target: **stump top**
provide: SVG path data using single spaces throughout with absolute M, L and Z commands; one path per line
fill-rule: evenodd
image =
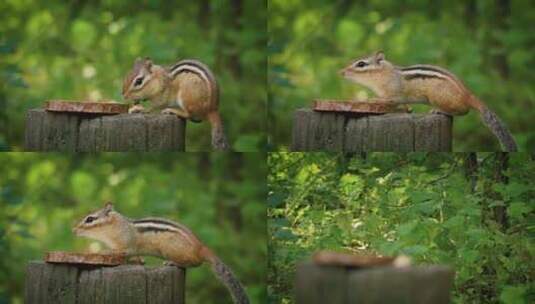
M 365 255 L 360 255 L 341 253 L 329 251 L 320 251 L 315 253 L 312 257 L 313 262 L 317 265 L 328 266 L 352 267 L 355 268 L 369 268 L 373 267 L 380 266 L 392 265 L 395 259 L 394 257 L 385 257 Z
M 114 266 L 124 264 L 126 260 L 126 255 L 108 254 L 86 253 L 75 253 L 67 252 L 55 251 L 53 252 L 47 252 L 44 258 L 45 261 L 49 263 L 79 264 L 100 265 Z
M 45 102 L 44 109 L 48 111 L 59 112 L 87 113 L 96 114 L 114 114 L 127 113 L 129 108 L 129 104 L 123 104 L 115 102 L 99 102 L 79 101 L 57 100 L 51 100 Z
M 399 105 L 392 103 L 380 102 L 376 102 L 372 100 L 365 102 L 360 101 L 344 100 L 331 100 L 315 99 L 312 105 L 312 109 L 316 111 L 329 112 L 340 112 L 359 113 L 378 114 L 391 113 L 408 112 L 404 109 L 399 107 Z

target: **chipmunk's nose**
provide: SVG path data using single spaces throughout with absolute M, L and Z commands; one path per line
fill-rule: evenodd
M 346 69 L 344 67 L 342 70 L 341 68 L 338 72 L 339 75 L 344 76 L 345 76 Z

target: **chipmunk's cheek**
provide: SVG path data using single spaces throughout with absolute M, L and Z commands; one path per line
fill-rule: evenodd
M 128 92 L 124 92 L 123 91 L 122 96 L 124 100 L 130 100 L 131 98 L 129 93 Z

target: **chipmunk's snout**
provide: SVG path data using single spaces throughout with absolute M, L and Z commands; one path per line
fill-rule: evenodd
M 128 98 L 128 93 L 126 89 L 123 89 L 121 92 L 121 97 L 122 95 L 123 99 L 127 100 Z
M 348 67 L 344 68 L 338 71 L 338 74 L 344 77 L 347 76 L 347 72 L 348 68 L 346 68 Z

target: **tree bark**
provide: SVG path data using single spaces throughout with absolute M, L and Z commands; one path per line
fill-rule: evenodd
M 474 194 L 477 183 L 478 166 L 477 155 L 474 151 L 469 153 L 465 154 L 464 161 L 464 166 L 465 176 L 468 181 L 469 181 L 470 185 L 470 190 L 472 194 L 473 192 Z
M 232 18 L 231 23 L 234 31 L 239 32 L 242 30 L 241 20 L 243 12 L 243 5 L 242 0 L 232 0 L 232 4 L 231 6 L 232 10 L 231 17 Z M 240 79 L 242 78 L 242 68 L 241 66 L 239 50 L 234 48 L 235 49 L 229 57 L 230 64 L 231 70 L 235 78 Z
M 495 15 L 496 31 L 491 34 L 502 33 L 506 33 L 509 28 L 508 19 L 511 13 L 510 0 L 495 0 L 496 6 L 496 17 Z M 505 47 L 498 37 L 493 36 L 494 47 L 498 50 L 494 56 L 494 62 L 496 67 L 501 74 L 505 79 L 509 78 L 509 66 L 507 60 L 507 55 Z
M 420 304 L 429 303 L 450 303 L 450 294 L 453 284 L 454 274 L 452 270 L 443 266 L 423 266 L 402 268 L 386 267 L 381 267 L 365 269 L 358 269 L 345 267 L 321 266 L 309 262 L 298 265 L 295 285 L 296 293 L 296 304 L 314 304 L 319 303 L 344 304 L 373 303 L 377 304 L 396 303 L 411 303 Z
M 308 109 L 299 109 L 294 114 L 291 151 L 330 151 L 359 152 L 366 151 L 389 152 L 404 152 L 421 151 L 425 152 L 438 151 L 451 151 L 452 140 L 451 135 L 453 122 L 451 118 L 443 115 L 431 114 L 404 114 L 394 113 L 382 115 L 350 115 L 333 112 L 319 112 Z
M 83 267 L 73 264 L 55 264 L 40 262 L 30 262 L 26 269 L 25 294 L 25 303 L 32 304 L 54 304 L 58 303 L 75 304 L 87 304 L 118 303 L 133 304 L 184 303 L 185 279 L 185 270 L 181 268 L 168 266 L 156 268 L 147 268 L 137 265 L 123 265 L 115 267 Z
M 500 183 L 507 184 L 508 182 L 508 178 L 505 174 L 505 172 L 508 168 L 509 164 L 509 154 L 505 152 L 500 152 L 495 154 L 495 158 L 494 179 L 496 183 Z M 507 205 L 502 206 L 494 206 L 493 211 L 495 220 L 499 223 L 503 232 L 509 227 L 507 215 L 506 211 L 507 209 Z
M 477 4 L 476 0 L 466 0 L 464 8 L 465 22 L 468 30 L 473 32 L 475 28 L 477 19 Z

